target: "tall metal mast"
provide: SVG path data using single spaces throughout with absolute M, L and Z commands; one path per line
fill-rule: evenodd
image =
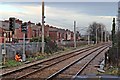
M 42 53 L 44 53 L 44 0 L 42 0 Z

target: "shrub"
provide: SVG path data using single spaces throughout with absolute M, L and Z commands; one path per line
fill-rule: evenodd
M 56 42 L 51 40 L 50 37 L 45 37 L 44 41 L 45 39 L 45 53 L 52 53 L 57 51 L 58 50 L 58 46 L 57 46 Z M 34 38 L 33 38 L 29 41 L 34 42 L 39 42 L 37 41 L 41 42 L 42 41 L 41 37 L 36 37 Z M 41 52 L 41 49 L 40 50 Z

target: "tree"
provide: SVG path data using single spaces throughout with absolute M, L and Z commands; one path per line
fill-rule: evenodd
M 80 40 L 81 34 L 80 35 L 79 31 L 76 31 L 76 40 Z
M 119 63 L 117 62 L 119 62 L 118 57 L 118 49 L 119 51 L 118 46 L 120 44 L 116 43 L 120 40 L 116 41 L 117 39 L 115 28 L 116 28 L 115 22 L 115 18 L 113 18 L 112 29 L 111 33 L 112 31 L 111 39 L 112 37 L 112 46 L 109 50 L 109 55 L 108 53 L 109 60 L 109 64 L 114 66 L 118 66 Z M 117 46 L 117 44 L 118 44 L 118 45 Z
M 95 43 L 96 41 L 96 31 L 97 33 L 97 41 L 101 41 L 103 38 L 104 33 L 105 29 L 105 25 L 101 23 L 99 23 L 93 22 L 93 23 L 89 25 L 87 32 L 87 34 L 91 35 L 90 36 L 90 40 L 94 41 Z M 101 36 L 101 34 L 103 30 L 103 34 Z
M 53 41 L 49 38 L 51 37 L 45 37 L 45 52 L 48 53 L 52 53 L 58 50 L 58 46 L 57 46 L 56 42 Z M 42 42 L 42 38 L 40 37 L 41 38 L 37 37 L 36 37 L 34 38 L 33 38 L 29 41 L 32 42 Z
M 41 26 L 41 23 L 38 23 L 35 25 L 40 26 Z
M 118 70 L 118 74 L 120 76 L 120 29 L 118 30 L 118 33 L 117 33 L 117 38 L 119 38 L 117 39 L 118 40 L 118 58 L 119 60 L 118 60 L 119 63 L 118 64 L 119 68 L 118 68 L 119 70 Z M 119 27 L 120 28 L 120 27 Z
M 115 33 L 115 18 L 113 18 L 112 31 L 112 45 L 114 48 L 115 45 L 116 40 L 115 42 L 116 39 L 114 38 L 116 38 Z

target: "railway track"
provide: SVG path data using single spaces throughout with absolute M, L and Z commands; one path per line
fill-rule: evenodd
M 84 70 L 90 63 L 94 58 L 95 60 L 95 57 L 99 55 L 102 51 L 106 49 L 108 47 L 104 47 L 100 49 L 95 51 L 96 52 L 90 53 L 86 54 L 88 55 L 83 56 L 72 62 L 58 71 L 46 78 L 46 80 L 50 80 L 65 79 L 73 79 L 74 80 L 76 77 L 77 76 L 81 74 Z
M 14 80 L 12 79 L 20 80 L 18 79 L 24 80 L 21 78 L 24 78 L 29 77 L 29 76 L 41 71 L 47 69 L 52 66 L 56 65 L 68 60 L 69 59 L 73 60 L 71 59 L 75 57 L 78 58 L 75 56 L 77 56 L 83 53 L 88 51 L 89 52 L 91 50 L 95 50 L 93 49 L 97 46 L 93 46 L 91 47 L 90 47 L 76 51 L 75 52 L 69 53 L 69 56 L 68 54 L 62 55 L 52 59 L 44 61 L 43 62 L 32 65 L 19 70 L 18 70 L 8 73 L 2 75 L 2 80 L 7 80 L 5 79 L 9 80 L 7 79 Z M 99 48 L 97 49 L 100 49 L 102 47 L 104 47 L 102 46 Z
M 25 74 L 25 73 L 28 73 L 29 71 L 27 72 L 27 70 L 26 69 L 33 67 L 33 66 L 41 65 L 42 63 L 45 63 L 45 62 L 47 63 L 47 62 L 50 62 L 51 61 L 52 62 L 52 61 L 57 59 L 57 62 L 59 58 L 63 57 L 64 56 L 68 55 L 69 54 L 69 56 L 71 56 L 72 57 L 72 55 L 74 56 L 72 53 L 74 52 L 82 51 L 96 46 L 90 46 L 90 47 L 83 48 L 79 50 L 76 50 L 76 51 L 72 51 L 73 52 L 67 53 L 67 54 L 64 54 L 57 57 L 55 57 L 51 59 L 45 60 L 46 61 L 39 62 L 31 65 L 33 65 L 27 66 L 20 69 L 17 69 L 12 71 L 9 71 L 10 72 L 4 73 L 1 76 L 4 77 L 9 75 L 10 76 L 11 75 L 12 76 L 15 76 L 11 74 L 14 74 L 18 72 L 19 75 L 23 75 L 19 73 L 25 70 L 25 73 L 24 73 Z M 71 53 L 72 55 L 70 55 Z M 11 77 L 8 77 L 11 78 Z M 39 66 L 39 67 L 41 67 Z M 69 58 L 69 57 L 68 57 Z M 12 78 L 13 78 L 13 77 Z

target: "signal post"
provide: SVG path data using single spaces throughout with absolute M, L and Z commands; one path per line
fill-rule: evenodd
M 23 49 L 22 60 L 25 61 L 26 61 L 25 48 L 25 35 L 27 32 L 27 26 L 28 24 L 26 22 L 21 25 L 21 30 L 23 33 Z

